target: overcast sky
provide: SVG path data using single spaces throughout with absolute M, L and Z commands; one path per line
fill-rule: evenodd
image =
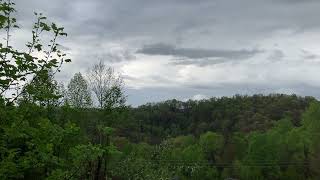
M 160 101 L 174 98 L 182 100 L 191 98 L 198 99 L 214 96 L 230 96 L 235 94 L 274 93 L 281 93 L 305 95 L 320 97 L 320 10 L 320 0 L 314 0 L 71 0 L 16 0 L 19 24 L 24 27 L 18 36 L 19 41 L 28 40 L 33 19 L 33 11 L 43 12 L 48 18 L 65 27 L 69 35 L 67 39 L 61 41 L 67 51 L 72 58 L 73 62 L 64 66 L 62 72 L 56 76 L 58 80 L 67 83 L 73 74 L 77 72 L 85 72 L 89 66 L 102 59 L 107 65 L 112 66 L 123 75 L 125 81 L 129 104 L 138 105 L 148 102 Z

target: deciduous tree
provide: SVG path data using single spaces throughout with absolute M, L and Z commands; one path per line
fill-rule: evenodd
M 87 81 L 84 78 L 80 72 L 78 73 L 76 73 L 70 81 L 68 85 L 68 92 L 67 96 L 68 102 L 70 105 L 76 108 L 86 108 L 91 106 L 92 105 L 91 94 L 88 85 Z
M 100 62 L 96 64 L 90 69 L 88 73 L 88 77 L 90 81 L 90 85 L 98 101 L 98 106 L 101 108 L 107 108 L 120 106 L 124 104 L 125 100 L 125 98 L 123 94 L 123 82 L 121 77 L 115 74 L 114 69 L 110 67 L 107 67 L 101 60 Z

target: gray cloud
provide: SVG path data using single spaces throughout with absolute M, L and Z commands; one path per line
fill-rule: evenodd
M 212 59 L 208 58 L 202 59 L 185 59 L 182 58 L 178 59 L 173 59 L 173 62 L 172 62 L 168 64 L 177 65 L 196 65 L 202 67 L 212 65 L 219 64 L 231 61 L 230 59 Z
M 30 0 L 17 2 L 20 16 L 23 20 L 28 21 L 32 16 L 32 10 L 42 11 L 50 17 L 59 21 L 66 26 L 72 36 L 81 36 L 90 34 L 94 34 L 102 38 L 115 39 L 129 38 L 133 36 L 139 36 L 148 37 L 156 41 L 160 39 L 175 43 L 179 39 L 183 39 L 184 43 L 200 43 L 206 45 L 202 42 L 194 42 L 203 40 L 198 37 L 194 37 L 204 35 L 207 40 L 209 35 L 215 42 L 230 41 L 234 38 L 241 41 L 250 41 L 261 36 L 268 34 L 274 30 L 290 28 L 297 29 L 304 29 L 319 27 L 318 19 L 320 4 L 318 0 L 265 0 L 261 1 L 251 0 L 236 1 L 228 0 L 223 1 L 219 0 L 203 0 L 199 1 L 185 0 L 166 0 L 158 1 L 136 0 L 76 0 L 72 1 L 58 0 Z M 230 35 L 230 39 L 222 38 Z M 249 35 L 251 39 L 247 39 Z
M 267 58 L 272 61 L 277 61 L 282 60 L 285 56 L 284 52 L 280 50 L 274 50 L 273 52 L 272 50 L 272 54 Z
M 320 55 L 304 50 L 301 50 L 302 53 L 301 58 L 305 59 L 310 60 L 320 59 Z
M 166 44 L 160 44 L 162 43 L 158 44 L 154 44 L 146 46 L 145 46 L 137 51 L 137 53 L 139 53 L 151 55 L 170 55 L 180 57 L 184 57 L 192 59 L 211 58 L 234 59 L 246 59 L 251 57 L 261 52 L 260 50 L 225 50 L 213 49 L 191 48 L 178 48 L 174 46 Z
M 161 76 L 163 72 L 154 73 L 149 69 L 151 65 L 146 66 L 143 62 L 149 58 L 153 61 L 166 62 L 155 65 L 166 66 L 158 69 L 174 74 L 172 71 L 178 71 L 184 83 L 196 88 L 190 88 L 186 94 L 183 86 L 179 89 L 173 89 L 169 86 L 161 92 L 156 88 L 149 91 L 144 89 L 131 91 L 132 102 L 139 104 L 146 101 L 160 100 L 156 97 L 171 98 L 178 97 L 185 98 L 200 94 L 213 95 L 243 93 L 275 92 L 279 89 L 294 89 L 302 94 L 316 95 L 316 88 L 308 86 L 294 87 L 289 86 L 292 81 L 298 82 L 293 78 L 300 68 L 305 70 L 300 74 L 298 85 L 302 81 L 308 82 L 309 85 L 317 82 L 316 75 L 311 77 L 310 73 L 316 73 L 317 64 L 307 60 L 318 60 L 320 52 L 313 48 L 319 41 L 320 15 L 320 0 L 314 0 L 202 0 L 162 0 L 158 1 L 142 0 L 75 0 L 71 1 L 61 0 L 16 0 L 18 15 L 18 23 L 26 29 L 30 29 L 34 20 L 33 11 L 43 12 L 50 19 L 65 27 L 69 35 L 67 39 L 59 41 L 72 56 L 74 62 L 63 67 L 62 73 L 57 77 L 61 80 L 66 81 L 76 72 L 85 70 L 100 59 L 104 59 L 109 64 L 124 64 L 132 70 L 127 76 L 133 83 L 150 82 L 149 87 L 158 82 L 165 84 L 168 80 Z M 199 85 L 185 73 L 194 71 L 201 72 L 213 71 L 212 76 L 217 76 L 226 81 L 237 82 L 238 86 L 223 84 L 219 91 L 211 90 L 216 87 L 214 82 L 204 82 Z M 278 78 L 274 77 L 269 78 L 274 74 L 281 74 L 281 86 L 269 88 L 269 82 Z M 246 88 L 246 81 L 252 80 L 251 76 L 258 81 L 262 85 L 257 88 Z M 175 56 L 168 63 L 162 59 L 157 59 L 154 55 L 166 55 Z M 185 65 L 196 64 L 199 69 L 184 69 Z M 222 73 L 226 72 L 237 73 L 231 79 Z M 120 50 L 110 50 L 113 44 L 120 46 Z M 25 39 L 31 35 L 23 33 L 19 36 Z M 220 69 L 212 69 L 217 67 L 207 65 L 219 64 Z M 255 61 L 251 62 L 241 61 L 246 59 Z M 147 56 L 140 58 L 139 53 Z M 269 44 L 278 44 L 277 48 Z M 224 66 L 225 62 L 233 62 Z M 291 61 L 287 59 L 300 59 Z M 209 78 L 205 76 L 201 79 Z M 253 84 L 258 82 L 249 82 Z
M 320 2 L 316 0 L 271 0 L 274 2 L 282 3 L 293 4 L 297 3 L 302 4 L 311 3 Z

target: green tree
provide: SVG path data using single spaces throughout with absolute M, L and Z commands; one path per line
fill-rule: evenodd
M 305 136 L 302 138 L 306 141 L 304 141 L 303 154 L 308 161 L 309 165 L 310 164 L 309 168 L 306 173 L 305 171 L 306 176 L 312 176 L 319 177 L 320 175 L 320 169 L 319 171 L 320 163 L 320 146 L 319 141 L 320 135 L 319 130 L 320 132 L 320 104 L 318 101 L 314 101 L 310 106 L 303 115 L 302 125 L 302 129 L 301 133 Z
M 42 14 L 35 13 L 37 18 L 32 30 L 32 40 L 26 44 L 28 50 L 25 52 L 14 48 L 10 43 L 11 33 L 11 31 L 20 27 L 16 24 L 17 20 L 13 15 L 15 11 L 14 6 L 15 4 L 10 0 L 0 0 L 0 29 L 5 31 L 5 43 L 0 43 L 0 95 L 3 96 L 7 94 L 6 100 L 11 103 L 17 100 L 20 95 L 25 91 L 24 84 L 29 84 L 36 80 L 38 76 L 45 76 L 46 72 L 53 71 L 53 75 L 58 72 L 61 66 L 65 62 L 70 62 L 70 59 L 66 58 L 66 54 L 61 50 L 59 45 L 57 42 L 59 37 L 68 35 L 64 31 L 64 27 L 58 27 L 55 23 L 49 24 L 46 19 Z M 53 39 L 49 39 L 49 43 L 42 39 L 43 36 L 51 36 Z M 44 44 L 48 44 L 46 48 Z
M 72 106 L 76 108 L 87 108 L 91 106 L 92 105 L 91 94 L 88 85 L 87 81 L 84 78 L 81 73 L 76 73 L 70 81 L 68 85 L 68 91 L 67 95 L 68 103 Z
M 46 71 L 42 71 L 38 76 L 34 77 L 33 81 L 26 85 L 25 86 L 22 93 L 22 101 L 25 101 L 35 103 L 39 105 L 48 107 L 51 106 L 55 106 L 59 105 L 59 101 L 58 101 L 62 96 L 60 93 L 57 81 L 53 80 L 53 76 L 51 71 L 47 72 Z
M 0 43 L 0 113 L 0 179 L 34 179 L 34 177 L 41 179 L 45 178 L 59 167 L 65 167 L 69 145 L 73 145 L 75 141 L 76 128 L 67 124 L 63 127 L 59 126 L 47 118 L 47 110 L 42 107 L 51 105 L 57 97 L 56 90 L 56 83 L 53 79 L 54 74 L 59 71 L 62 64 L 69 61 L 57 42 L 59 37 L 67 35 L 65 34 L 62 27 L 58 27 L 55 23 L 48 24 L 46 18 L 41 14 L 34 13 L 37 17 L 32 32 L 32 40 L 26 44 L 28 49 L 26 52 L 17 49 L 11 45 L 10 37 L 13 28 L 18 28 L 14 14 L 14 3 L 10 0 L 0 0 L 0 29 L 5 31 L 5 43 Z M 16 101 L 26 94 L 31 98 L 26 101 L 32 101 L 36 103 L 25 103 L 14 105 Z M 49 38 L 49 42 L 44 41 Z M 43 35 L 47 38 L 42 39 Z
M 224 138 L 222 135 L 215 133 L 211 132 L 207 132 L 207 133 L 201 135 L 199 141 L 199 143 L 203 150 L 207 155 L 208 160 L 213 161 L 214 163 L 218 162 L 220 153 L 222 152 L 224 144 Z

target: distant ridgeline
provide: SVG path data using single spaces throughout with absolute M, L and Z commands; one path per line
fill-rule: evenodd
M 302 97 L 294 95 L 274 94 L 269 95 L 259 95 L 247 96 L 237 95 L 230 97 L 213 98 L 206 100 L 196 101 L 190 100 L 186 102 L 175 100 L 176 99 L 158 103 L 150 103 L 134 108 L 129 107 L 119 121 L 119 119 L 115 122 L 110 122 L 110 126 L 117 128 L 119 135 L 124 136 L 135 142 L 145 141 L 152 144 L 159 143 L 165 138 L 178 136 L 192 134 L 197 136 L 208 131 L 218 132 L 226 136 L 230 135 L 234 132 L 242 132 L 246 133 L 254 131 L 265 131 L 272 127 L 275 122 L 284 118 L 289 118 L 294 126 L 300 126 L 301 120 L 301 115 L 315 98 L 311 97 Z M 93 119 L 101 119 L 102 115 L 105 119 L 105 113 L 98 110 L 92 110 L 88 109 L 84 112 L 76 112 L 77 119 L 86 127 L 91 126 L 87 124 L 93 121 Z

